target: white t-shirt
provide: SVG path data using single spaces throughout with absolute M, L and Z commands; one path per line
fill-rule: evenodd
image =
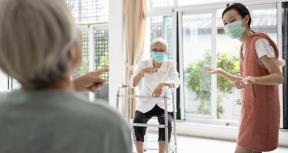
M 255 43 L 255 47 L 257 55 L 259 59 L 264 56 L 267 56 L 269 58 L 274 58 L 276 57 L 273 47 L 269 44 L 268 40 L 261 38 L 263 39 L 258 39 Z M 278 58 L 277 62 L 278 66 L 282 67 L 285 66 L 286 62 L 284 59 Z
M 264 56 L 267 55 L 267 57 L 271 58 L 275 57 L 275 53 L 273 47 L 269 44 L 268 40 L 261 38 L 263 39 L 258 39 L 255 43 L 256 54 L 257 53 L 259 59 Z

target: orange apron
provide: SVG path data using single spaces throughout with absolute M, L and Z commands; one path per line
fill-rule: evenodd
M 241 90 L 241 100 L 242 104 L 240 125 L 237 143 L 241 146 L 258 152 L 268 151 L 272 151 L 278 147 L 278 138 L 280 119 L 279 89 L 279 85 L 259 85 L 253 84 Z M 255 33 L 249 40 L 246 46 L 246 52 L 244 57 L 241 49 L 240 62 L 240 72 L 242 77 L 252 76 L 255 77 L 264 76 L 269 74 L 267 69 L 265 67 L 260 61 L 256 54 L 255 45 L 256 40 L 263 38 L 269 41 L 270 44 L 273 48 L 276 56 L 278 59 L 279 53 L 276 45 L 265 33 Z

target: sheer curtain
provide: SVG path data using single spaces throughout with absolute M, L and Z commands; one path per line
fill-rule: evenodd
M 125 62 L 125 83 L 127 84 L 130 79 L 133 72 L 135 66 L 139 61 L 141 57 L 143 52 L 144 42 L 145 31 L 146 15 L 145 16 L 146 10 L 146 0 L 124 0 L 124 49 L 126 57 Z M 133 105 L 130 113 L 134 112 L 135 108 L 134 102 Z M 127 94 L 133 94 L 135 90 L 130 90 Z M 127 103 L 128 101 L 124 102 L 126 107 L 123 108 L 127 108 Z M 124 109 L 124 112 L 127 113 L 128 111 Z

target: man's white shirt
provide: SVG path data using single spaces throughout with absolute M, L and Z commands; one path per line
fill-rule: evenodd
M 137 98 L 136 101 L 136 110 L 141 111 L 139 112 L 145 113 L 149 111 L 154 108 L 155 105 L 158 105 L 160 108 L 165 109 L 165 105 L 164 98 L 153 98 L 152 95 L 156 87 L 161 83 L 173 83 L 176 89 L 178 87 L 180 83 L 179 74 L 177 71 L 176 67 L 176 63 L 171 61 L 165 60 L 162 64 L 160 68 L 157 72 L 149 74 L 147 73 L 143 76 L 139 84 L 136 89 L 136 94 L 145 96 L 149 96 L 152 98 Z M 140 62 L 134 72 L 129 82 L 129 86 L 132 87 L 133 85 L 133 79 L 143 68 L 148 67 L 153 67 L 153 63 L 152 60 L 146 60 L 141 62 Z M 166 86 L 161 93 L 161 97 L 165 96 L 166 95 L 168 96 L 167 103 L 167 108 L 168 112 L 172 112 L 173 111 L 172 98 L 171 90 L 169 90 Z

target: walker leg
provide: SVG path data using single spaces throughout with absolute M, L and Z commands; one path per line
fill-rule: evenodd
M 169 142 L 168 139 L 169 141 L 168 127 L 169 129 L 168 124 L 168 118 L 167 103 L 167 96 L 165 96 L 165 115 L 164 113 L 165 117 L 165 147 L 166 153 L 169 153 L 169 147 L 168 144 L 169 146 Z
M 174 153 L 177 153 L 177 139 L 176 126 L 176 117 L 175 117 L 174 118 L 173 121 L 173 129 L 174 143 Z M 175 112 L 174 115 L 175 116 L 177 114 Z
M 130 122 L 130 117 L 131 113 L 130 115 L 131 111 L 131 107 L 130 109 L 131 105 L 131 103 L 133 99 L 132 98 L 128 98 L 127 102 L 128 100 L 128 113 L 127 114 L 128 118 L 127 119 L 129 124 Z M 130 94 L 130 90 L 128 88 L 128 94 Z
M 175 109 L 175 99 L 173 89 L 171 89 L 172 98 L 173 110 L 173 130 L 174 142 L 174 146 L 173 150 L 174 148 L 174 153 L 177 153 L 177 140 L 176 125 L 176 114 L 177 116 Z
M 117 90 L 116 101 L 116 109 L 119 110 L 119 101 L 120 95 L 119 97 L 120 91 L 120 89 Z

